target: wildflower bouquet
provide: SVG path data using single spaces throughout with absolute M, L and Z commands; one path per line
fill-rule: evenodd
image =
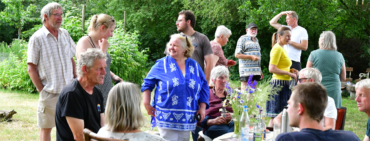
M 278 90 L 277 88 L 272 88 L 269 84 L 269 80 L 265 80 L 260 82 L 257 88 L 257 82 L 255 81 L 252 82 L 253 75 L 250 75 L 247 85 L 245 90 L 242 90 L 232 89 L 228 83 L 224 84 L 226 85 L 227 93 L 226 99 L 223 104 L 224 107 L 228 107 L 231 106 L 233 110 L 234 126 L 234 133 L 238 135 L 239 135 L 239 123 L 240 117 L 243 111 L 243 106 L 246 105 L 248 106 L 248 115 L 257 114 L 256 106 L 257 104 L 261 106 L 265 104 L 267 100 L 271 99 L 272 95 L 276 94 Z

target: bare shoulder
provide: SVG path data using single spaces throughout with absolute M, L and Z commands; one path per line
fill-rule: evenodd
M 76 48 L 76 56 L 77 56 L 81 53 L 86 51 L 88 48 L 92 48 L 91 43 L 90 45 L 88 36 L 85 36 L 81 37 L 77 43 Z

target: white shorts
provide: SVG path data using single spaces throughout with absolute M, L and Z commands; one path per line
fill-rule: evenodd
M 164 138 L 165 141 L 189 141 L 190 139 L 190 131 L 180 131 L 168 129 L 166 129 L 158 127 L 158 130 L 161 137 Z

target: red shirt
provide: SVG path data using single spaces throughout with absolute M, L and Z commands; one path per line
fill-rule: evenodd
M 225 98 L 220 98 L 215 94 L 215 90 L 214 89 L 210 89 L 209 92 L 209 103 L 210 107 L 206 110 L 206 116 L 209 116 L 214 118 L 217 117 L 221 116 L 221 112 L 218 110 L 221 108 L 223 104 L 223 100 L 225 100 L 227 94 L 225 90 L 224 93 Z M 233 111 L 231 107 L 226 107 L 226 109 L 227 111 L 232 113 Z

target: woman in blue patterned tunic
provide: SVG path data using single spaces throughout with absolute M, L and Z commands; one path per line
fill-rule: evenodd
M 166 140 L 183 141 L 189 141 L 190 135 L 190 131 L 194 130 L 197 122 L 195 117 L 199 114 L 201 118 L 200 121 L 204 119 L 205 115 L 205 111 L 209 106 L 208 100 L 209 96 L 209 88 L 202 69 L 196 61 L 190 58 L 194 50 L 194 48 L 188 37 L 178 34 L 173 34 L 170 41 L 167 45 L 169 55 L 158 60 L 144 80 L 141 90 L 143 92 L 144 104 L 148 114 L 152 116 L 152 126 L 157 126 L 161 136 Z M 151 105 L 150 104 L 151 92 L 154 88 L 156 87 L 153 101 Z

